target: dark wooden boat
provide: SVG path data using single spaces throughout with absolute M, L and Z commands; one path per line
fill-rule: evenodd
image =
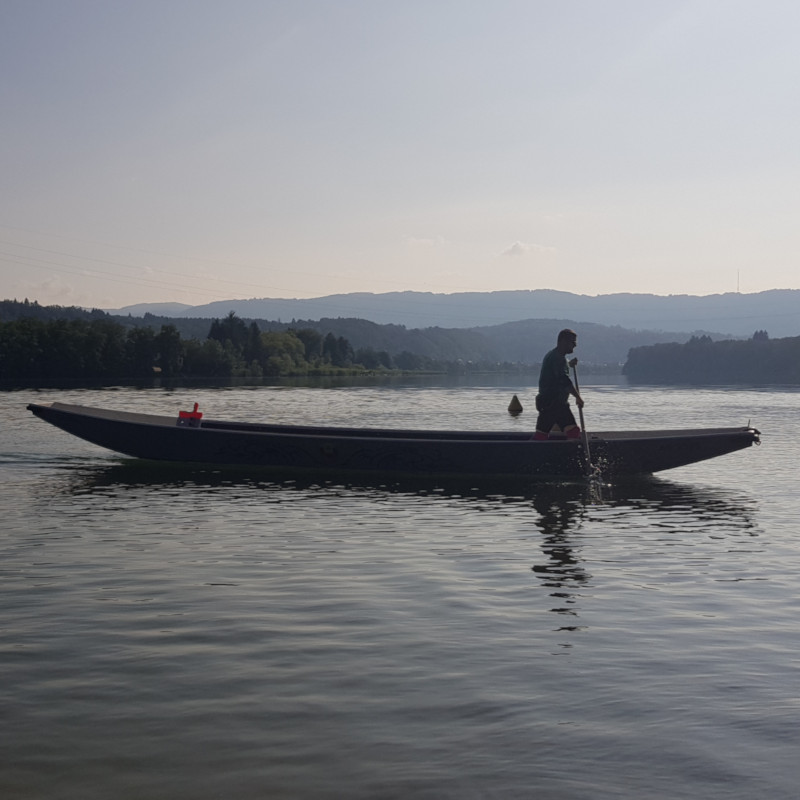
M 102 447 L 134 458 L 172 462 L 257 467 L 287 474 L 302 472 L 325 474 L 360 473 L 394 475 L 505 477 L 541 479 L 574 479 L 587 475 L 585 449 L 579 440 L 532 441 L 531 432 L 418 430 L 279 425 L 203 419 L 198 409 L 171 417 L 56 403 L 29 405 L 27 409 L 54 426 Z M 723 455 L 760 443 L 758 430 L 748 427 L 683 430 L 593 432 L 587 435 L 593 465 L 599 469 L 604 478 L 646 475 Z

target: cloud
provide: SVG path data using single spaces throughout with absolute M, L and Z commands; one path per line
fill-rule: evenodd
M 445 238 L 439 235 L 434 237 L 407 237 L 406 242 L 409 247 L 422 248 L 432 248 L 446 244 Z
M 51 277 L 42 281 L 27 284 L 27 289 L 53 299 L 50 300 L 51 304 L 60 301 L 73 300 L 79 295 L 75 287 L 62 281 L 57 277 Z
M 518 240 L 501 252 L 500 256 L 507 256 L 518 257 L 527 255 L 531 253 L 540 254 L 554 253 L 556 248 L 537 244 L 524 243 Z

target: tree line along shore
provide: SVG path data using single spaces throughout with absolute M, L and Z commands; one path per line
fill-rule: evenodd
M 750 339 L 714 341 L 708 336 L 693 337 L 684 344 L 667 343 L 631 348 L 622 371 L 631 383 L 662 385 L 800 385 L 800 336 L 770 339 L 767 330 L 758 330 Z
M 151 380 L 155 377 L 174 378 L 250 378 L 415 372 L 446 373 L 464 369 L 464 363 L 437 360 L 406 351 L 394 354 L 368 347 L 354 349 L 346 338 L 308 328 L 291 329 L 284 331 L 261 331 L 256 322 L 248 324 L 231 312 L 226 318 L 213 320 L 206 339 L 182 338 L 175 325 L 128 327 L 106 318 L 66 318 L 44 319 L 29 317 L 0 322 L 0 379 L 3 383 L 18 382 L 57 385 L 79 381 L 109 382 Z M 469 366 L 475 370 L 516 370 L 520 365 L 475 363 Z
M 203 379 L 412 373 L 498 372 L 536 374 L 537 362 L 501 362 L 476 355 L 475 359 L 439 359 L 406 350 L 395 353 L 369 346 L 352 347 L 347 337 L 309 327 L 262 330 L 255 321 L 247 322 L 231 311 L 226 318 L 211 320 L 205 337 L 183 337 L 174 324 L 121 324 L 103 312 L 2 300 L 0 304 L 0 380 L 5 385 L 16 383 L 51 385 L 83 381 L 105 383 L 123 381 L 147 381 L 155 377 Z M 630 348 L 624 365 L 592 366 L 591 371 L 621 372 L 632 384 L 677 385 L 727 385 L 800 384 L 800 337 L 773 339 L 761 329 L 750 338 L 713 341 L 710 336 L 692 336 L 688 341 L 657 343 Z

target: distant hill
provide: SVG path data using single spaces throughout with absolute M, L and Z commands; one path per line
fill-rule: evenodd
M 141 317 L 148 313 L 158 316 L 169 317 L 178 317 L 185 316 L 194 307 L 188 304 L 173 302 L 164 302 L 162 303 L 144 303 L 128 306 L 122 309 L 112 310 L 106 310 L 108 314 L 122 316 L 129 315 L 135 317 Z
M 289 322 L 241 317 L 248 325 L 254 321 L 262 331 L 280 331 L 307 328 L 347 339 L 354 349 L 369 348 L 395 355 L 406 352 L 435 360 L 525 364 L 537 364 L 545 352 L 554 346 L 557 332 L 566 326 L 579 330 L 579 345 L 577 354 L 584 364 L 617 365 L 625 362 L 631 348 L 666 342 L 684 343 L 694 334 L 687 332 L 640 331 L 626 329 L 618 325 L 608 326 L 568 319 L 531 319 L 491 326 L 478 326 L 466 329 L 441 327 L 413 328 L 392 324 L 381 325 L 365 319 L 338 317 L 315 320 L 297 319 Z M 0 300 L 0 323 L 24 318 L 49 319 L 87 319 L 107 318 L 128 327 L 149 327 L 157 332 L 165 325 L 175 326 L 182 338 L 204 341 L 207 337 L 214 318 L 158 316 L 147 312 L 142 317 L 130 315 L 110 315 L 100 310 L 87 311 L 76 307 L 42 306 L 34 303 Z M 727 338 L 722 334 L 712 334 L 715 339 Z
M 685 343 L 694 334 L 687 332 L 635 331 L 616 326 L 607 326 L 564 319 L 525 320 L 501 325 L 463 329 L 442 327 L 408 328 L 402 325 L 382 325 L 363 319 L 338 317 L 315 320 L 299 319 L 288 322 L 243 318 L 249 324 L 254 321 L 262 331 L 281 331 L 307 328 L 347 339 L 355 349 L 370 348 L 396 355 L 405 351 L 435 360 L 533 364 L 538 363 L 545 352 L 554 346 L 558 331 L 565 327 L 578 328 L 579 344 L 576 354 L 583 363 L 598 365 L 625 363 L 630 348 L 664 342 Z M 118 322 L 147 325 L 157 330 L 162 325 L 175 325 L 183 338 L 206 338 L 212 320 L 200 318 L 164 318 L 147 315 L 142 319 L 114 317 Z M 712 334 L 716 340 L 727 338 L 722 334 Z
M 734 336 L 749 337 L 757 330 L 764 329 L 773 337 L 800 335 L 800 290 L 773 290 L 750 294 L 730 293 L 704 296 L 635 294 L 623 293 L 592 296 L 549 290 L 440 294 L 419 292 L 353 293 L 306 299 L 238 299 L 219 301 L 201 306 L 167 305 L 179 307 L 179 311 L 170 310 L 169 315 L 182 317 L 220 318 L 233 311 L 242 318 L 274 320 L 284 322 L 300 319 L 357 318 L 380 324 L 394 324 L 420 329 L 435 327 L 455 329 L 484 327 L 532 319 L 571 319 L 578 325 L 589 323 L 643 331 L 685 331 L 700 334 L 716 331 Z M 145 314 L 165 315 L 164 304 L 139 304 L 110 312 L 117 314 Z

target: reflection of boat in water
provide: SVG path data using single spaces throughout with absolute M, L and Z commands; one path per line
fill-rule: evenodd
M 716 527 L 726 526 L 731 530 L 757 531 L 752 516 L 754 500 L 722 489 L 696 487 L 654 477 L 623 481 L 602 487 L 602 500 L 584 480 L 569 481 L 533 482 L 520 477 L 474 482 L 469 478 L 430 476 L 410 476 L 394 477 L 382 475 L 333 476 L 314 473 L 301 474 L 285 479 L 267 472 L 255 474 L 248 468 L 223 470 L 207 465 L 127 460 L 84 466 L 74 465 L 70 472 L 73 479 L 67 491 L 85 493 L 112 488 L 189 488 L 199 496 L 208 492 L 250 490 L 257 492 L 326 493 L 372 494 L 376 496 L 405 495 L 465 503 L 480 501 L 481 507 L 523 514 L 526 524 L 532 523 L 546 536 L 574 536 L 589 522 L 623 524 L 627 518 L 634 525 L 638 516 L 656 515 L 663 524 L 673 517 L 695 519 L 698 525 L 705 521 Z
M 761 532 L 755 518 L 757 499 L 746 494 L 682 484 L 658 478 L 647 478 L 605 486 L 601 503 L 585 481 L 561 482 L 500 481 L 476 484 L 468 480 L 413 476 L 387 481 L 381 476 L 360 476 L 334 480 L 308 474 L 283 481 L 267 474 L 253 475 L 251 470 L 220 470 L 205 466 L 131 460 L 79 466 L 72 465 L 61 482 L 47 482 L 48 503 L 55 487 L 69 497 L 99 495 L 115 503 L 166 495 L 195 512 L 207 507 L 219 515 L 220 502 L 231 509 L 279 504 L 303 513 L 328 502 L 341 509 L 368 507 L 402 509 L 402 517 L 443 507 L 443 513 L 480 515 L 489 533 L 496 522 L 515 532 L 512 537 L 520 542 L 516 555 L 553 600 L 549 610 L 562 616 L 564 628 L 579 627 L 581 597 L 597 583 L 597 573 L 614 568 L 597 563 L 592 540 L 612 538 L 623 559 L 626 546 L 648 549 L 657 541 L 670 550 L 676 545 L 692 549 L 714 539 L 713 550 L 722 542 L 725 549 L 751 548 L 750 541 Z M 436 544 L 435 531 L 424 539 Z
M 480 479 L 506 477 L 532 480 L 577 479 L 587 474 L 584 449 L 578 440 L 534 441 L 530 432 L 486 431 L 449 431 L 280 425 L 203 419 L 201 412 L 180 412 L 178 418 L 54 403 L 47 405 L 31 404 L 27 407 L 37 416 L 61 429 L 120 454 L 148 460 L 249 467 L 285 475 L 302 473 L 400 476 L 404 475 L 469 476 Z M 593 464 L 600 467 L 604 479 L 655 473 L 731 453 L 759 442 L 759 432 L 745 427 L 680 430 L 594 432 L 588 435 Z
M 593 625 L 591 612 L 608 585 L 624 576 L 630 559 L 638 560 L 637 570 L 660 569 L 649 560 L 667 552 L 674 569 L 682 560 L 752 548 L 752 538 L 760 532 L 754 521 L 758 500 L 744 493 L 699 487 L 652 478 L 604 487 L 603 502 L 597 503 L 585 482 L 555 482 L 505 481 L 487 485 L 464 480 L 415 477 L 387 481 L 375 476 L 332 480 L 317 476 L 301 476 L 286 481 L 265 474 L 254 476 L 251 470 L 222 470 L 201 466 L 128 460 L 97 462 L 87 465 L 71 463 L 58 480 L 41 481 L 41 502 L 51 506 L 54 489 L 66 499 L 65 507 L 140 509 L 157 503 L 158 513 L 149 520 L 155 530 L 164 529 L 163 511 L 172 515 L 166 524 L 181 527 L 184 511 L 188 520 L 209 519 L 210 530 L 224 540 L 229 518 L 258 520 L 261 553 L 314 540 L 322 551 L 341 548 L 351 535 L 357 548 L 366 538 L 374 554 L 390 553 L 399 541 L 405 560 L 419 549 L 464 554 L 470 565 L 478 548 L 482 564 L 502 563 L 510 569 L 510 583 L 548 616 L 559 653 L 576 642 L 571 632 Z

